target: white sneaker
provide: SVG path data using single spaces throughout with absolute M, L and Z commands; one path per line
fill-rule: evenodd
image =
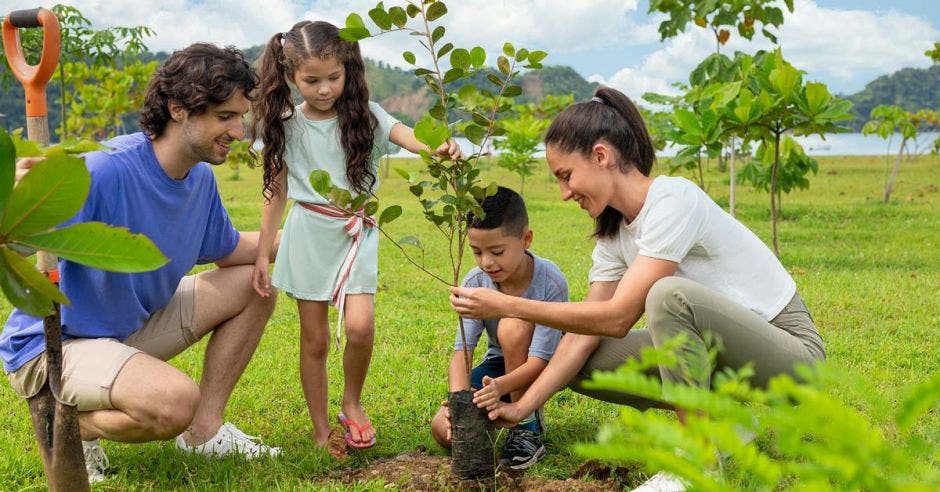
M 210 457 L 224 457 L 237 454 L 243 456 L 247 459 L 253 459 L 263 456 L 275 457 L 280 455 L 281 449 L 277 447 L 273 447 L 262 444 L 259 438 L 245 434 L 233 424 L 227 422 L 222 425 L 214 436 L 203 444 L 194 446 L 187 445 L 181 436 L 177 436 L 176 445 L 178 449 Z
M 108 459 L 100 445 L 99 438 L 92 441 L 82 441 L 83 451 L 89 483 L 97 483 L 102 481 L 106 478 L 104 474 L 109 468 L 110 464 Z
M 638 487 L 632 490 L 634 492 L 684 492 L 687 486 L 685 482 L 678 477 L 666 472 L 659 472 Z

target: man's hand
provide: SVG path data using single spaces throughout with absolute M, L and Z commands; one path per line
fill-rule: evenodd
M 45 159 L 45 157 L 28 157 L 19 160 L 16 162 L 15 181 L 17 183 L 21 180 L 32 167 L 39 162 Z

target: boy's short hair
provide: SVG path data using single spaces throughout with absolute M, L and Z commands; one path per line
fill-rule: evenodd
M 521 236 L 529 224 L 525 203 L 519 194 L 508 188 L 499 185 L 497 192 L 483 199 L 480 203 L 485 216 L 481 219 L 471 213 L 468 217 L 469 228 L 474 228 L 488 230 L 500 228 L 504 228 L 507 235 L 514 235 Z

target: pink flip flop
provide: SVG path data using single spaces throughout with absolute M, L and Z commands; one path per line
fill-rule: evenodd
M 369 442 L 360 442 L 353 440 L 350 432 L 350 428 L 353 428 L 357 430 L 361 436 L 364 431 L 372 427 L 371 422 L 367 422 L 364 424 L 360 424 L 346 417 L 343 413 L 338 413 L 338 419 L 345 431 L 345 440 L 348 446 L 357 449 L 364 449 L 373 447 L 376 443 L 376 440 L 374 436 Z

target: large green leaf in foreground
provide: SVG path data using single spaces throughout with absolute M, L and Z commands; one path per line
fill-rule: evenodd
M 153 270 L 167 263 L 167 259 L 155 245 L 144 235 L 130 233 L 127 229 L 112 227 L 100 222 L 86 222 L 72 225 L 64 228 L 13 240 L 13 243 L 52 253 L 62 258 L 87 266 L 115 272 L 133 272 Z
M 90 175 L 85 166 L 83 159 L 59 154 L 34 165 L 13 190 L 6 205 L 0 225 L 0 234 L 8 240 L 33 234 L 51 229 L 72 217 L 80 209 L 86 198 L 90 187 Z

